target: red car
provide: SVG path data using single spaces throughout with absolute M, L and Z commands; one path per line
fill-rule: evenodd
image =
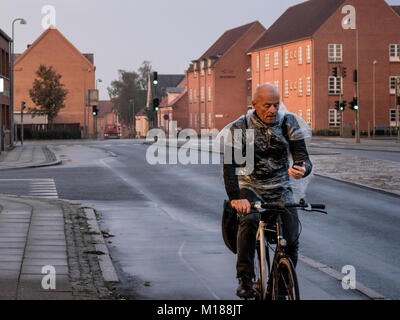
M 121 138 L 120 127 L 119 125 L 111 124 L 107 124 L 106 126 L 105 124 L 104 134 L 104 138 L 107 139 L 113 139 L 111 138 L 119 139 Z

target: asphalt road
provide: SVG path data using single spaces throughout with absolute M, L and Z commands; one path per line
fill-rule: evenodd
M 228 251 L 221 240 L 220 223 L 222 203 L 226 197 L 220 173 L 222 165 L 162 165 L 152 166 L 145 161 L 146 146 L 127 141 L 107 141 L 103 142 L 69 142 L 62 145 L 53 145 L 64 161 L 63 165 L 45 168 L 15 170 L 2 172 L 0 177 L 0 193 L 29 194 L 29 185 L 26 180 L 5 181 L 1 179 L 54 179 L 59 197 L 94 206 L 102 215 L 102 227 L 116 236 L 109 239 L 110 250 L 122 280 L 121 289 L 131 297 L 141 299 L 235 299 L 235 256 Z M 400 198 L 319 177 L 313 177 L 305 196 L 309 201 L 326 203 L 329 212 L 328 216 L 300 212 L 302 228 L 300 253 L 339 271 L 346 265 L 355 266 L 357 281 L 392 299 L 400 299 L 400 259 L 397 254 L 400 240 L 397 235 L 400 219 L 396 210 L 400 204 Z M 298 268 L 302 296 L 307 299 L 355 299 L 366 298 L 356 292 L 343 289 L 336 280 L 300 262 Z

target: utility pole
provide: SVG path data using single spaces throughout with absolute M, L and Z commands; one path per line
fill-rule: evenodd
M 23 100 L 21 103 L 21 145 L 23 145 L 24 135 L 24 128 L 23 117 L 24 109 L 26 108 L 26 104 Z
M 399 110 L 400 100 L 400 78 L 396 78 L 396 115 L 395 113 L 396 118 L 397 136 L 397 142 L 400 142 L 400 124 L 399 120 L 400 116 Z
M 375 138 L 376 133 L 375 129 L 376 125 L 376 78 L 376 68 L 377 60 L 374 60 L 373 63 L 373 137 Z

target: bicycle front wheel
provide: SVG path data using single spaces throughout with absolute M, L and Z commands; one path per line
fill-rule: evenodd
M 282 257 L 279 261 L 273 276 L 273 281 L 272 300 L 300 300 L 300 297 L 298 284 L 297 277 L 294 266 L 290 258 L 286 257 Z
M 256 252 L 254 262 L 256 281 L 254 287 L 255 290 L 258 294 L 258 300 L 266 300 L 267 296 L 267 282 L 268 278 L 267 273 L 267 265 L 266 256 L 268 253 L 268 248 L 263 241 L 264 239 L 257 241 L 256 246 Z M 264 243 L 262 247 L 260 243 Z

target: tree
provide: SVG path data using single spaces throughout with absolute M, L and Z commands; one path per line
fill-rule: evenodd
M 47 115 L 50 126 L 52 126 L 54 120 L 57 116 L 60 110 L 65 107 L 64 103 L 68 93 L 68 90 L 64 89 L 64 85 L 60 83 L 61 75 L 56 73 L 56 72 L 52 66 L 48 67 L 42 64 L 41 64 L 36 72 L 37 77 L 34 81 L 32 87 L 29 91 L 30 97 L 37 107 L 29 107 L 29 110 L 33 117 L 37 115 Z
M 113 102 L 114 106 L 114 111 L 117 112 L 122 123 L 132 127 L 134 116 L 135 115 L 146 106 L 147 92 L 147 86 L 148 76 L 151 72 L 151 67 L 150 62 L 144 61 L 137 72 L 133 71 L 118 70 L 119 79 L 111 82 L 111 86 L 107 88 L 110 98 Z

